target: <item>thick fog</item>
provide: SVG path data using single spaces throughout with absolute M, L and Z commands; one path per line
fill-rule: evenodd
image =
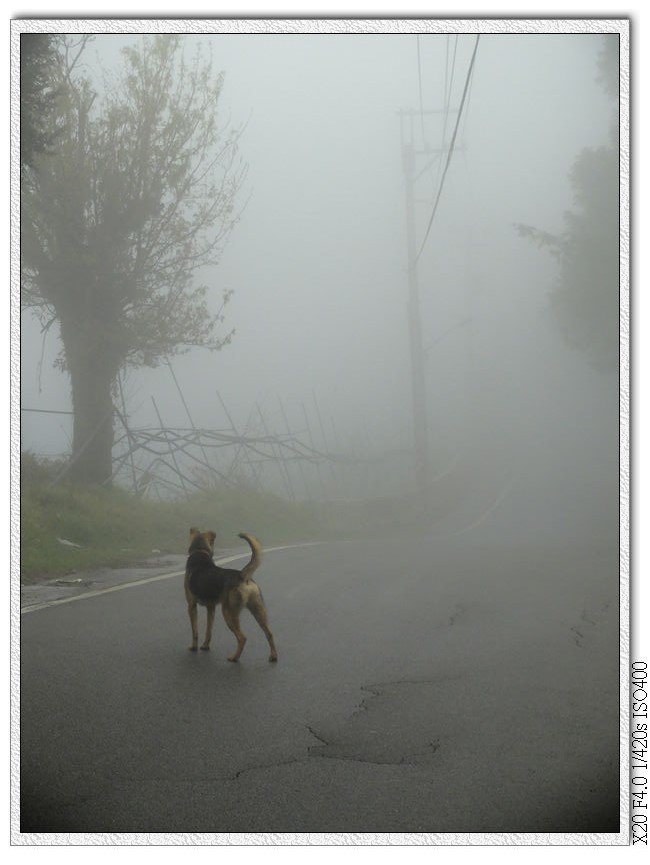
M 250 169 L 238 200 L 243 212 L 217 267 L 202 275 L 216 311 L 224 289 L 234 290 L 222 329 L 237 330 L 231 344 L 218 353 L 197 350 L 173 359 L 173 368 L 197 427 L 229 429 L 217 390 L 241 430 L 258 403 L 271 430 L 286 433 L 286 422 L 300 438 L 307 438 L 305 410 L 318 448 L 377 460 L 361 471 L 323 469 L 328 497 L 360 498 L 413 489 L 411 381 L 407 317 L 407 255 L 405 198 L 398 110 L 417 108 L 440 108 L 450 85 L 452 108 L 459 105 L 475 36 L 416 35 L 349 35 L 239 35 L 185 36 L 189 53 L 197 40 L 209 44 L 225 81 L 218 109 L 221 120 L 245 126 L 240 150 Z M 460 131 L 434 223 L 418 263 L 432 476 L 464 463 L 480 467 L 468 526 L 508 496 L 507 520 L 558 529 L 568 514 L 591 521 L 597 493 L 604 516 L 612 517 L 617 501 L 618 385 L 616 374 L 595 371 L 581 352 L 567 346 L 548 310 L 548 296 L 559 275 L 553 257 L 516 232 L 519 223 L 560 234 L 573 198 L 568 174 L 581 149 L 607 143 L 613 106 L 597 80 L 601 35 L 483 35 Z M 26 312 L 22 319 L 22 408 L 71 409 L 68 375 L 51 366 L 61 347 L 53 327 L 43 345 L 40 327 Z M 152 395 L 167 426 L 188 426 L 188 418 L 167 366 L 127 371 L 124 385 L 129 422 L 134 426 L 157 426 Z M 53 457 L 69 451 L 72 427 L 69 415 L 22 413 L 22 448 Z M 120 62 L 120 47 L 143 37 L 97 35 L 85 50 L 84 65 L 101 87 L 100 66 L 108 71 Z M 436 162 L 420 176 L 415 189 L 417 245 L 421 244 L 440 179 Z M 441 146 L 443 113 L 407 121 L 404 129 L 417 146 Z M 282 495 L 281 479 L 269 472 L 265 482 Z M 455 114 L 444 133 L 447 147 Z

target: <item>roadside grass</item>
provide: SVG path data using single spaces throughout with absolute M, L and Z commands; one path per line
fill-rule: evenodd
M 139 497 L 123 489 L 86 487 L 62 483 L 52 486 L 49 479 L 38 473 L 28 472 L 21 482 L 21 580 L 26 581 L 44 579 L 94 567 L 128 565 L 163 554 L 185 554 L 190 526 L 217 531 L 217 545 L 226 548 L 241 545 L 237 535 L 240 531 L 251 531 L 266 545 L 321 537 L 323 531 L 317 511 L 303 505 L 286 501 L 274 495 L 246 490 L 224 489 L 172 501 L 157 501 Z
M 162 554 L 185 555 L 190 526 L 217 532 L 217 548 L 228 549 L 242 544 L 237 536 L 240 531 L 251 531 L 265 546 L 300 541 L 383 537 L 397 534 L 426 532 L 436 520 L 453 508 L 462 496 L 463 482 L 458 476 L 448 478 L 426 493 L 361 500 L 320 503 L 291 502 L 273 494 L 245 488 L 225 488 L 168 501 L 151 500 L 117 487 L 84 487 L 62 482 L 52 484 L 62 466 L 36 460 L 31 454 L 23 454 L 21 461 L 21 578 L 23 582 L 35 582 L 86 569 L 132 565 Z

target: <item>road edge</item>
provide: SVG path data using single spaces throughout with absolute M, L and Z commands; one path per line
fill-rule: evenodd
M 52 607 L 88 599 L 154 582 L 181 576 L 184 574 L 184 570 L 158 575 L 122 583 L 116 585 L 79 594 L 64 598 L 59 598 L 44 602 L 28 605 L 20 609 L 20 616 L 25 614 Z M 264 547 L 264 553 L 307 547 L 325 543 L 324 541 L 312 541 L 268 547 Z M 249 550 L 244 552 L 215 559 L 215 564 L 222 565 L 241 559 L 248 558 L 250 554 Z

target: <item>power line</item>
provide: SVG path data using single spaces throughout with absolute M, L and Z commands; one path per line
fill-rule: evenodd
M 470 79 L 468 92 L 467 97 L 467 104 L 463 124 L 462 131 L 464 135 L 466 129 L 467 123 L 467 117 L 470 111 L 473 86 L 473 70 L 470 75 Z
M 426 147 L 424 124 L 423 99 L 422 90 L 421 62 L 420 47 L 420 36 L 416 35 L 417 45 L 417 54 L 418 76 L 419 96 L 420 112 L 422 139 L 422 143 L 423 147 Z
M 458 34 L 455 34 L 454 43 L 454 47 L 452 59 L 451 73 L 449 79 L 449 85 L 447 95 L 447 104 L 450 104 L 454 81 L 456 63 L 458 43 L 459 38 Z
M 445 81 L 443 97 L 444 105 L 444 120 L 441 134 L 440 147 L 441 155 L 444 149 L 451 104 L 451 97 L 453 86 L 455 71 L 458 40 L 458 36 L 456 33 L 454 44 L 454 48 L 451 69 L 451 74 L 449 74 L 449 55 L 450 35 L 447 36 L 445 76 Z M 442 159 L 438 164 L 438 169 L 436 183 L 439 183 L 442 169 Z
M 479 42 L 480 34 L 477 34 L 476 41 L 467 74 L 458 114 L 447 157 L 433 209 L 420 249 L 415 259 L 417 263 L 428 238 L 439 203 L 441 196 L 448 168 L 454 151 L 455 143 L 471 78 Z

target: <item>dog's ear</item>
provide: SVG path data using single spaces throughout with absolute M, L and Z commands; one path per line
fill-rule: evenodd
M 208 540 L 211 547 L 213 548 L 216 537 L 216 533 L 212 531 L 207 531 L 209 532 L 204 533 Z
M 200 532 L 197 528 L 193 527 L 191 527 L 189 531 L 190 535 L 191 540 L 192 539 L 198 535 L 200 534 Z

